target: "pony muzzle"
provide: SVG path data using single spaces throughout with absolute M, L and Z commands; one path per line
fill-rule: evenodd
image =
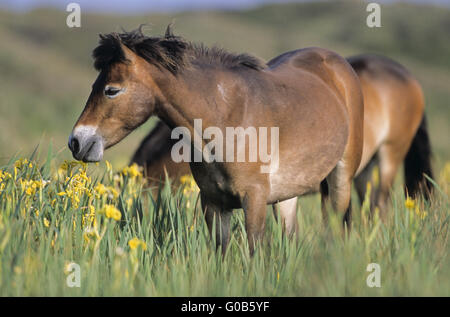
M 68 146 L 71 151 L 73 156 L 76 160 L 80 160 L 86 162 L 98 162 L 103 158 L 104 144 L 102 136 L 96 133 L 96 127 L 86 126 L 77 126 L 69 137 Z

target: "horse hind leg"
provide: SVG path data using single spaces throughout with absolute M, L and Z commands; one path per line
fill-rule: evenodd
M 351 209 L 350 205 L 352 180 L 353 176 L 352 168 L 348 168 L 344 161 L 341 160 L 321 185 L 322 203 L 322 213 L 325 223 L 327 222 L 328 209 L 330 206 L 332 210 L 341 216 L 344 226 L 347 226 L 347 230 L 350 231 L 351 225 Z
M 369 186 L 371 186 L 370 201 L 370 210 L 373 211 L 376 205 L 377 197 L 377 193 L 379 185 L 379 178 L 380 180 L 379 171 L 379 159 L 377 152 L 371 159 L 369 162 L 354 180 L 355 187 L 361 206 L 366 198 L 367 188 Z
M 273 210 L 275 218 L 278 220 L 278 212 L 280 216 L 283 229 L 286 234 L 291 235 L 298 232 L 297 209 L 297 197 L 290 199 L 273 204 Z
M 380 170 L 380 184 L 377 197 L 377 205 L 379 209 L 381 218 L 386 221 L 387 212 L 390 204 L 390 195 L 393 184 L 398 170 L 401 165 L 406 154 L 409 146 L 409 144 L 402 144 L 386 143 L 381 146 L 379 150 Z
M 328 224 L 328 211 L 330 207 L 330 200 L 328 186 L 327 180 L 325 179 L 320 183 L 321 203 L 321 208 L 323 224 L 326 225 Z

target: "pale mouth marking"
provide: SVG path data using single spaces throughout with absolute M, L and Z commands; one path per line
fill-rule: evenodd
M 86 157 L 90 152 L 92 148 L 93 148 L 96 143 L 96 141 L 93 141 L 92 143 L 87 150 L 88 151 L 86 151 L 81 155 L 81 159 L 82 161 L 86 161 Z

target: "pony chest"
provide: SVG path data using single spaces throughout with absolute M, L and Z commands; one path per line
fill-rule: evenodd
M 227 172 L 222 164 L 216 162 L 208 163 L 204 162 L 196 163 L 191 162 L 190 165 L 192 174 L 200 189 L 203 196 L 208 197 L 208 200 L 226 208 L 240 208 L 240 202 L 238 193 L 234 188 L 233 183 Z

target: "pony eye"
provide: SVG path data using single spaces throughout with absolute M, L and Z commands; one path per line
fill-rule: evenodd
M 122 89 L 115 87 L 107 86 L 106 88 L 105 86 L 104 94 L 108 97 L 115 97 Z

